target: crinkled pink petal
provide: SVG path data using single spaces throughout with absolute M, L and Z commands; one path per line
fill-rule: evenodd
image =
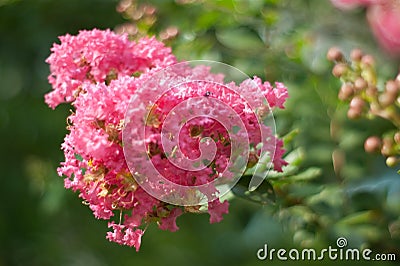
M 136 211 L 133 211 L 131 216 L 125 215 L 124 220 L 124 224 L 130 227 L 137 227 L 141 225 L 143 217 L 142 216 L 135 213 L 134 212 Z
M 59 104 L 63 102 L 73 102 L 82 89 L 82 85 L 87 82 L 91 83 L 104 82 L 108 75 L 127 75 L 129 76 L 137 72 L 146 72 L 153 68 L 159 69 L 177 62 L 170 49 L 153 37 L 140 39 L 137 43 L 130 41 L 126 34 L 120 35 L 114 33 L 109 30 L 101 30 L 95 29 L 90 31 L 84 30 L 80 31 L 78 35 L 72 36 L 68 34 L 59 38 L 61 42 L 60 44 L 54 44 L 51 49 L 52 53 L 46 61 L 50 66 L 49 82 L 52 86 L 54 91 L 49 93 L 45 97 L 45 102 L 53 109 Z
M 150 195 L 141 188 L 138 188 L 135 192 L 135 199 L 137 200 L 138 204 L 135 208 L 135 210 L 136 214 L 140 215 L 144 215 L 152 211 L 154 206 L 156 206 L 159 202 L 160 201 Z
M 160 223 L 159 228 L 163 230 L 168 230 L 172 232 L 174 232 L 178 230 L 179 228 L 176 224 L 176 220 L 182 213 L 182 209 L 180 208 L 174 208 L 169 214 L 168 216 L 161 219 Z
M 208 203 L 208 212 L 210 215 L 210 223 L 216 223 L 220 222 L 223 218 L 222 214 L 228 214 L 229 212 L 229 202 L 225 200 L 222 204 L 218 199 Z
M 113 229 L 113 231 L 107 233 L 107 234 L 106 238 L 111 241 L 123 245 L 134 246 L 136 249 L 136 251 L 139 251 L 141 243 L 141 239 L 144 233 L 144 231 L 140 229 L 134 229 L 130 227 L 127 227 L 124 225 L 117 224 L 113 222 L 109 222 L 111 223 L 108 223 L 108 227 Z
M 276 143 L 276 147 L 273 159 L 274 169 L 275 170 L 281 172 L 282 172 L 282 167 L 288 165 L 288 163 L 283 159 L 282 158 L 285 152 L 285 150 L 283 147 L 283 141 L 280 139 L 278 139 Z
M 136 230 L 133 229 L 128 227 L 125 232 L 125 234 L 123 238 L 123 244 L 127 245 L 131 247 L 133 246 L 136 248 L 136 252 L 138 252 L 140 248 L 141 244 L 141 239 L 144 233 L 144 231 L 140 229 L 136 229 Z
M 111 232 L 107 232 L 107 234 L 106 238 L 111 241 L 121 244 L 123 243 L 123 239 L 124 235 L 123 230 L 125 227 L 124 225 L 115 224 L 114 222 L 109 222 L 108 225 L 108 227 L 113 229 L 113 231 Z

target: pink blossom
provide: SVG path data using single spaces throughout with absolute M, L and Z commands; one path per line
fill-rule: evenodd
M 132 212 L 132 214 L 131 216 L 125 215 L 124 220 L 124 224 L 128 226 L 133 228 L 135 227 L 139 227 L 142 223 L 143 216 L 140 215 Z
M 400 54 L 400 4 L 396 1 L 386 1 L 379 5 L 373 5 L 368 9 L 367 16 L 368 20 L 375 35 L 381 46 L 391 53 L 396 54 Z
M 140 229 L 132 229 L 131 227 L 127 227 L 124 225 L 116 224 L 112 222 L 108 224 L 108 227 L 113 229 L 113 231 L 107 233 L 107 239 L 122 245 L 135 246 L 137 252 L 140 248 L 142 235 L 144 234 L 144 231 Z
M 160 223 L 159 228 L 163 230 L 168 230 L 172 232 L 176 231 L 180 228 L 176 225 L 176 218 L 182 214 L 182 209 L 178 208 L 174 208 L 168 215 L 167 217 L 162 217 Z
M 345 10 L 349 10 L 357 7 L 362 6 L 367 8 L 367 15 L 368 21 L 373 32 L 380 45 L 388 52 L 395 55 L 400 55 L 400 6 L 397 0 L 330 0 L 337 7 Z
M 129 228 L 126 229 L 125 234 L 123 240 L 125 242 L 121 243 L 132 247 L 133 246 L 135 247 L 137 252 L 139 251 L 141 244 L 141 239 L 144 233 L 144 231 L 140 229 L 135 229 L 135 230 L 129 227 Z
M 106 238 L 110 240 L 119 244 L 122 244 L 124 235 L 123 231 L 125 227 L 124 225 L 116 224 L 114 222 L 110 222 L 109 224 L 108 222 L 108 227 L 113 229 L 113 231 L 107 233 L 107 237 Z
M 220 74 L 212 74 L 209 67 L 203 66 L 194 67 L 183 66 L 169 78 L 184 81 L 186 85 L 174 87 L 158 99 L 159 94 L 163 85 L 154 78 L 157 71 L 176 62 L 169 48 L 152 38 L 144 38 L 134 42 L 129 41 L 126 35 L 118 35 L 108 30 L 103 30 L 82 31 L 76 36 L 67 35 L 60 38 L 61 43 L 53 46 L 52 53 L 47 60 L 52 71 L 48 79 L 54 90 L 46 95 L 46 101 L 52 109 L 62 102 L 71 102 L 74 111 L 68 118 L 68 133 L 61 147 L 66 157 L 58 169 L 58 174 L 65 177 L 65 187 L 79 192 L 79 196 L 89 207 L 96 218 L 108 220 L 111 231 L 107 233 L 107 239 L 122 245 L 133 246 L 139 250 L 144 229 L 150 222 L 159 221 L 159 227 L 164 230 L 177 231 L 176 219 L 183 213 L 182 208 L 162 201 L 147 193 L 132 174 L 147 176 L 149 169 L 144 168 L 137 172 L 131 172 L 123 150 L 122 135 L 123 128 L 127 127 L 126 115 L 133 95 L 137 101 L 137 108 L 146 110 L 145 101 L 155 101 L 150 117 L 150 121 L 145 121 L 140 114 L 128 118 L 133 120 L 132 132 L 141 130 L 144 122 L 145 134 L 143 142 L 154 166 L 168 181 L 185 186 L 195 186 L 207 184 L 219 177 L 230 167 L 231 149 L 230 133 L 220 122 L 205 116 L 172 125 L 172 129 L 182 131 L 177 139 L 183 155 L 180 159 L 197 159 L 201 154 L 200 147 L 211 147 L 210 143 L 200 143 L 202 138 L 208 137 L 214 140 L 216 149 L 215 156 L 208 164 L 204 163 L 204 168 L 196 172 L 186 170 L 173 164 L 161 142 L 162 129 L 171 110 L 183 102 L 187 104 L 180 112 L 183 117 L 187 117 L 189 113 L 201 110 L 216 117 L 227 117 L 229 112 L 215 104 L 216 100 L 232 109 L 242 123 L 236 135 L 248 138 L 249 144 L 254 146 L 263 141 L 267 152 L 274 154 L 272 161 L 276 170 L 280 171 L 285 162 L 282 158 L 284 151 L 282 141 L 275 137 L 271 129 L 265 125 L 259 125 L 258 115 L 253 112 L 250 105 L 244 101 L 242 97 L 250 97 L 260 90 L 269 103 L 266 113 L 272 108 L 283 108 L 288 92 L 282 83 L 275 83 L 275 87 L 256 77 L 238 84 L 224 84 L 224 76 Z M 218 198 L 207 205 L 211 223 L 221 222 L 223 213 L 227 214 L 229 205 L 227 201 L 221 203 Z M 209 198 L 218 192 L 217 188 L 211 186 L 200 191 Z M 255 103 L 262 104 L 262 97 L 253 97 Z M 142 90 L 145 83 L 156 90 Z M 134 164 L 139 165 L 142 161 L 138 160 Z
M 121 75 L 131 75 L 137 72 L 145 72 L 153 68 L 161 68 L 176 62 L 175 57 L 171 54 L 171 50 L 158 41 L 154 38 L 143 38 L 136 43 L 129 41 L 127 34 L 118 35 L 108 30 L 103 31 L 95 29 L 89 31 L 83 30 L 76 36 L 67 35 L 60 37 L 61 44 L 55 44 L 51 50 L 52 54 L 47 58 L 46 62 L 50 64 L 51 73 L 48 79 L 54 90 L 45 96 L 46 103 L 53 108 L 63 102 L 72 102 L 83 89 L 82 86 L 89 83 L 105 82 L 109 79 L 114 79 Z
M 275 152 L 273 158 L 274 169 L 277 171 L 282 172 L 282 167 L 288 165 L 288 163 L 283 159 L 282 158 L 285 152 L 284 148 L 283 147 L 283 140 L 279 139 L 278 139 L 276 141 L 276 147 Z
M 276 107 L 283 108 L 284 108 L 284 104 L 286 100 L 288 97 L 288 93 L 286 88 L 283 83 L 277 82 L 275 84 L 276 88 L 272 87 L 268 81 L 262 83 L 261 79 L 255 76 L 253 79 L 257 84 L 264 92 L 270 108 Z
M 135 197 L 138 204 L 135 207 L 135 213 L 139 215 L 144 216 L 152 212 L 153 208 L 160 204 L 159 200 L 158 200 L 151 196 L 147 193 L 141 188 L 138 188 L 135 192 Z
M 208 205 L 208 211 L 210 215 L 210 223 L 216 223 L 220 222 L 223 218 L 222 215 L 224 214 L 228 214 L 229 212 L 228 207 L 229 209 L 229 203 L 228 201 L 224 201 L 222 204 L 219 200 L 214 200 L 216 201 L 209 202 Z
M 341 9 L 348 10 L 356 8 L 360 6 L 365 6 L 373 4 L 376 4 L 384 1 L 386 0 L 331 0 L 332 4 L 336 7 Z

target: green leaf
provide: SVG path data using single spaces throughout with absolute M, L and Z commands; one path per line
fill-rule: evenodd
M 288 153 L 285 157 L 284 155 L 284 160 L 290 164 L 288 165 L 299 166 L 303 163 L 303 162 L 305 158 L 305 153 L 303 149 L 302 148 L 298 148 Z
M 204 13 L 200 15 L 196 22 L 196 28 L 198 31 L 207 30 L 216 24 L 220 18 L 220 13 L 213 11 L 209 11 L 211 12 Z
M 283 167 L 283 172 L 279 172 L 275 171 L 272 170 L 268 172 L 268 178 L 271 179 L 276 179 L 284 177 L 287 177 L 295 174 L 299 171 L 299 167 L 303 162 L 305 158 L 305 153 L 303 149 L 301 148 L 297 148 L 285 156 L 284 159 L 288 164 L 287 166 Z
M 325 186 L 319 193 L 312 196 L 306 199 L 307 205 L 312 206 L 318 205 L 319 204 L 324 203 L 328 205 L 332 208 L 337 208 L 344 205 L 344 195 L 342 190 L 339 186 L 335 186 L 329 185 L 331 186 Z
M 252 176 L 242 176 L 238 183 L 231 190 L 233 194 L 244 199 L 264 205 L 271 203 L 275 203 L 276 197 L 273 187 L 268 180 L 264 180 L 262 184 L 256 189 L 252 191 L 249 191 L 248 188 L 249 183 Z
M 374 223 L 377 219 L 377 213 L 373 211 L 369 210 L 367 211 L 363 211 L 355 213 L 353 213 L 341 219 L 338 223 L 340 226 L 340 224 L 345 225 L 353 225 L 369 223 Z
M 273 179 L 275 183 L 276 182 L 283 183 L 291 183 L 298 182 L 309 181 L 316 178 L 321 175 L 322 171 L 320 168 L 316 167 L 310 167 L 302 172 L 295 174 L 291 174 L 287 175 L 286 172 L 280 173 L 281 172 L 272 171 L 269 173 L 267 178 L 270 180 Z
M 237 28 L 233 29 L 229 28 L 217 31 L 216 36 L 219 42 L 225 46 L 231 49 L 237 50 L 256 51 L 264 48 L 264 44 L 260 38 L 257 34 L 245 28 Z
M 296 129 L 294 129 L 288 133 L 282 138 L 284 143 L 284 146 L 286 146 L 291 143 L 296 136 L 300 133 L 300 131 L 297 127 Z
M 322 171 L 320 168 L 316 167 L 311 167 L 306 170 L 298 174 L 290 176 L 290 180 L 295 181 L 306 181 L 311 180 L 321 175 Z
M 0 7 L 3 6 L 11 4 L 20 0 L 0 0 Z

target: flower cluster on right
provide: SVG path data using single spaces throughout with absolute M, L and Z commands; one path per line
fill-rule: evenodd
M 379 88 L 375 68 L 375 60 L 371 55 L 365 54 L 359 49 L 354 49 L 350 55 L 350 61 L 348 61 L 340 50 L 334 46 L 327 52 L 327 58 L 335 63 L 332 74 L 343 82 L 338 95 L 339 99 L 349 103 L 349 108 L 347 114 L 348 118 L 353 119 L 364 117 L 371 119 L 375 117 L 379 117 L 389 121 L 398 129 L 396 130 L 387 132 L 382 136 L 370 136 L 365 140 L 364 147 L 367 152 L 379 152 L 386 157 L 386 164 L 389 166 L 394 166 L 399 163 L 400 147 L 400 104 L 399 100 L 400 86 L 400 72 L 394 80 L 387 80 L 383 88 Z

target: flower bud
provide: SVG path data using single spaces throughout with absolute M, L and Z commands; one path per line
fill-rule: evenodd
M 365 89 L 368 85 L 368 83 L 361 77 L 359 77 L 355 80 L 354 85 L 355 89 L 357 90 L 361 90 Z
M 393 95 L 386 92 L 383 92 L 379 97 L 379 102 L 382 107 L 387 107 L 394 103 L 397 97 L 396 95 Z
M 387 81 L 387 82 L 385 86 L 385 90 L 388 94 L 392 95 L 397 96 L 399 89 L 399 87 L 395 80 L 391 80 Z
M 399 87 L 400 85 L 400 72 L 396 77 L 396 79 L 395 80 Z
M 395 133 L 394 138 L 395 142 L 398 144 L 400 144 L 400 131 L 399 131 Z
M 332 73 L 335 77 L 340 77 L 348 70 L 348 66 L 347 65 L 343 63 L 338 63 L 340 64 L 336 64 L 333 68 Z
M 357 48 L 358 49 L 353 49 L 350 54 L 350 58 L 354 61 L 358 61 L 357 62 L 361 61 L 362 57 L 363 57 L 363 53 L 362 50 Z
M 351 83 L 344 83 L 341 87 L 340 92 L 339 90 L 338 98 L 343 101 L 343 100 L 347 100 L 350 96 L 352 96 L 354 91 Z
M 151 5 L 148 4 L 144 6 L 143 9 L 144 13 L 147 15 L 152 15 L 157 11 L 155 7 Z
M 364 100 L 360 97 L 357 96 L 353 98 L 350 103 L 350 108 L 357 110 L 361 112 L 363 108 L 365 105 L 365 104 Z
M 327 55 L 327 59 L 330 61 L 342 61 L 343 57 L 343 55 L 339 48 L 335 47 L 332 47 L 328 50 Z
M 378 152 L 381 150 L 382 142 L 380 138 L 376 136 L 372 136 L 368 138 L 367 138 L 364 143 L 364 148 L 366 152 L 371 153 Z
M 372 67 L 373 66 L 375 65 L 375 58 L 374 60 L 373 56 L 369 55 L 364 55 L 363 57 L 362 55 L 361 62 L 362 64 L 368 66 Z
M 397 165 L 399 161 L 398 160 L 395 156 L 391 156 L 387 158 L 386 161 L 386 165 L 390 167 L 393 167 Z
M 356 119 L 360 117 L 361 117 L 361 115 L 362 111 L 357 109 L 353 108 L 350 107 L 347 113 L 348 118 L 351 119 Z
M 388 156 L 392 155 L 392 151 L 393 141 L 391 138 L 384 138 L 383 140 L 383 144 L 381 148 L 381 151 L 382 155 L 387 156 Z

